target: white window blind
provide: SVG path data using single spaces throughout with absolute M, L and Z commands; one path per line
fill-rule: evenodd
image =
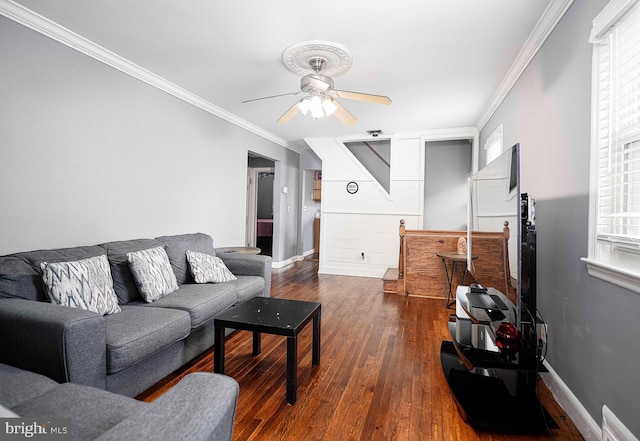
M 489 164 L 503 153 L 503 125 L 498 126 L 487 139 L 484 145 L 485 153 L 485 164 Z
M 590 40 L 594 45 L 593 96 L 592 183 L 589 256 L 586 260 L 590 274 L 640 293 L 640 0 L 612 0 L 595 20 Z
M 597 240 L 615 246 L 623 246 L 640 251 L 640 4 L 636 4 L 604 36 L 599 47 L 598 151 Z

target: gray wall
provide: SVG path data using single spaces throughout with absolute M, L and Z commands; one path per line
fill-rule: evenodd
M 216 246 L 230 246 L 244 243 L 245 232 L 247 155 L 249 150 L 274 160 L 279 171 L 278 184 L 297 189 L 299 154 L 261 138 L 3 17 L 0 17 L 0 207 L 0 254 L 39 248 L 63 247 L 97 243 L 106 241 L 201 231 L 213 235 Z M 280 233 L 273 260 L 290 258 L 295 252 L 298 219 L 278 212 Z
M 453 140 L 449 141 L 425 142 L 425 151 L 424 210 L 423 229 L 442 230 L 465 230 L 468 222 L 467 204 L 468 192 L 468 177 L 471 172 L 471 143 L 467 140 Z
M 522 147 L 522 191 L 530 193 L 537 201 L 536 210 L 538 237 L 538 296 L 539 308 L 548 325 L 548 362 L 585 407 L 596 422 L 600 423 L 602 405 L 606 404 L 636 436 L 640 436 L 640 383 L 637 371 L 640 364 L 640 295 L 636 294 L 590 276 L 580 257 L 587 257 L 588 239 L 589 165 L 590 145 L 591 46 L 588 41 L 592 21 L 607 4 L 607 0 L 581 0 L 574 3 L 481 133 L 481 145 L 500 123 L 504 123 L 504 141 L 507 147 L 519 141 Z

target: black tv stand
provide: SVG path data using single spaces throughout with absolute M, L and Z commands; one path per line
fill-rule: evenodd
M 521 340 L 519 350 L 504 351 L 496 346 L 496 331 L 502 323 L 515 323 L 516 308 L 503 294 L 492 288 L 488 288 L 486 296 L 499 296 L 506 309 L 501 311 L 505 317 L 499 320 L 492 320 L 490 312 L 484 309 L 471 306 L 465 296 L 464 287 L 458 287 L 456 314 L 450 315 L 449 326 L 452 341 L 442 341 L 440 353 L 442 367 L 462 419 L 475 429 L 481 431 L 523 433 L 544 433 L 556 425 L 539 402 L 537 395 L 538 372 L 545 371 L 537 356 L 536 350 Z

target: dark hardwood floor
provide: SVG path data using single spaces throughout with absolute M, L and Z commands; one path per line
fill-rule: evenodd
M 451 310 L 444 308 L 444 299 L 429 299 L 383 294 L 381 279 L 326 275 L 317 275 L 317 262 L 307 260 L 273 272 L 272 296 L 322 302 L 321 364 L 314 368 L 311 364 L 311 324 L 300 333 L 298 348 L 298 402 L 292 407 L 285 403 L 286 338 L 263 334 L 261 356 L 252 357 L 251 332 L 240 331 L 229 336 L 226 346 L 226 373 L 240 382 L 240 391 L 234 430 L 234 440 L 412 440 L 582 440 L 581 435 L 540 381 L 540 399 L 560 427 L 552 431 L 550 436 L 477 433 L 461 419 L 448 388 L 440 363 L 439 350 L 441 340 L 448 339 L 447 321 Z M 187 373 L 213 370 L 213 355 L 209 351 L 140 395 L 138 399 L 152 401 L 172 387 Z

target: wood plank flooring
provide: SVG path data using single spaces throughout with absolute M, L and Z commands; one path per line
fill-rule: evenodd
M 273 272 L 272 297 L 317 301 L 322 302 L 321 364 L 314 368 L 311 364 L 311 324 L 300 333 L 298 345 L 298 386 L 297 403 L 290 407 L 285 401 L 286 338 L 263 334 L 261 356 L 252 357 L 251 332 L 239 331 L 229 337 L 226 344 L 226 373 L 240 382 L 240 391 L 234 430 L 234 441 L 255 440 L 419 440 L 461 440 L 465 441 L 524 440 L 583 440 L 581 436 L 540 381 L 540 399 L 560 427 L 543 436 L 477 433 L 461 419 L 448 388 L 440 363 L 439 349 L 442 339 L 448 340 L 447 320 L 451 310 L 445 308 L 443 299 L 429 299 L 382 294 L 382 279 L 326 275 L 317 275 L 317 262 L 306 260 Z M 208 352 L 140 395 L 138 399 L 152 401 L 172 387 L 187 373 L 213 370 L 212 352 Z

